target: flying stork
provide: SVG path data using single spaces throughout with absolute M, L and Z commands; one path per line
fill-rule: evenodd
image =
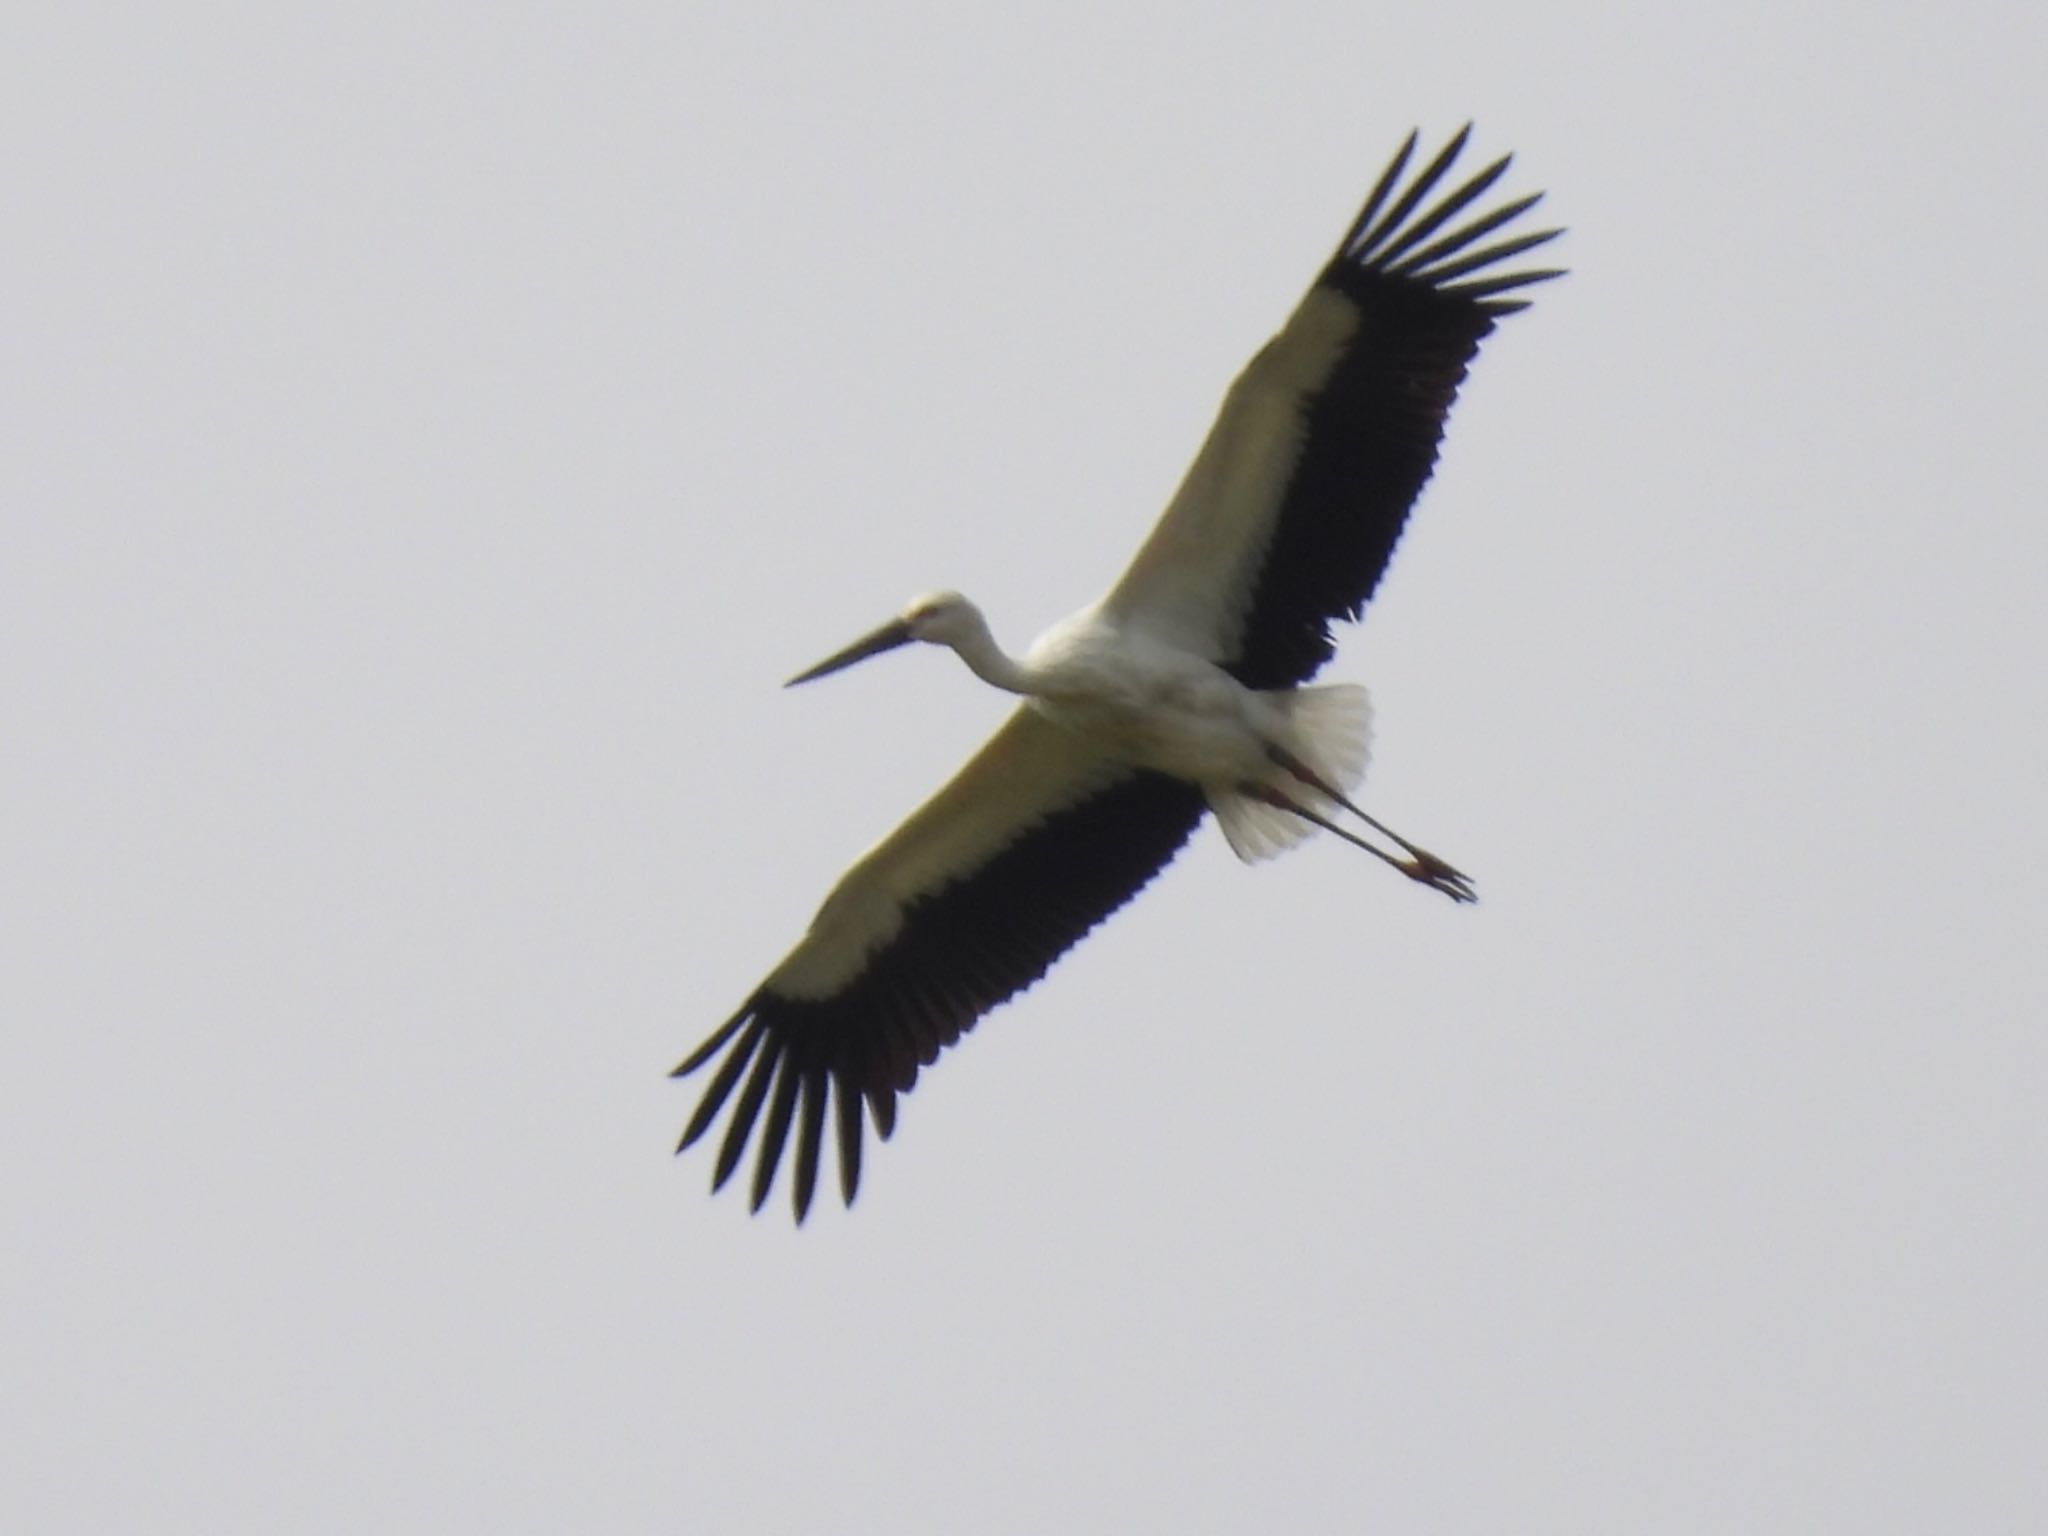
M 1277 853 L 1323 827 L 1459 902 L 1474 899 L 1468 878 L 1359 811 L 1350 798 L 1364 771 L 1370 720 L 1365 690 L 1352 685 L 1302 687 L 1334 653 L 1331 621 L 1361 616 L 1434 463 L 1446 418 L 1480 340 L 1527 300 L 1503 296 L 1561 273 L 1499 266 L 1560 233 L 1549 229 L 1479 244 L 1533 207 L 1540 192 L 1453 224 L 1508 168 L 1506 156 L 1423 208 L 1466 144 L 1470 124 L 1401 188 L 1417 139 L 1411 132 L 1293 315 L 1238 378 L 1177 494 L 1123 576 L 1100 601 L 1052 627 L 1019 659 L 999 648 L 978 608 L 955 592 L 923 595 L 877 630 L 789 681 L 793 687 L 915 640 L 950 647 L 978 677 L 1024 702 L 956 776 L 841 877 L 802 939 L 730 1018 L 674 1070 L 685 1077 L 724 1054 L 680 1140 L 679 1152 L 703 1137 L 738 1088 L 714 1168 L 714 1191 L 729 1180 L 758 1132 L 750 1202 L 760 1209 L 796 1127 L 793 1204 L 801 1223 L 814 1196 L 828 1106 L 833 1106 L 843 1200 L 853 1203 L 860 1179 L 864 1110 L 884 1140 L 894 1127 L 898 1095 L 984 1014 L 1042 976 L 1054 960 L 1149 882 L 1213 810 L 1232 849 L 1247 862 Z M 1391 843 L 1391 852 L 1336 823 L 1348 811 Z

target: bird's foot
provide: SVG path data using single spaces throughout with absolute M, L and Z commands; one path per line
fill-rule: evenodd
M 1469 878 L 1440 858 L 1423 850 L 1412 849 L 1409 858 L 1397 862 L 1397 867 L 1411 878 L 1443 893 L 1456 902 L 1477 902 L 1476 892 Z

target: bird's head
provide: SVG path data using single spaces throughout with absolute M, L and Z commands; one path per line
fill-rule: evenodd
M 978 607 L 957 591 L 937 591 L 915 598 L 894 619 L 785 683 L 787 687 L 821 678 L 865 659 L 916 641 L 956 648 L 986 627 Z

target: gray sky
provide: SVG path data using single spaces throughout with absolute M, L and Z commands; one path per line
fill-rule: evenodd
M 2044 32 L 2037 7 L 1557 6 L 834 7 L 42 7 L 5 23 L 0 494 L 0 935 L 0 1218 L 0 1526 L 35 1531 L 2036 1531 L 2048 1502 L 2048 974 L 2041 302 Z M 1439 139 L 1474 115 L 1479 154 L 1518 151 L 1508 191 L 1547 187 L 1573 272 L 1488 344 L 1384 593 L 1326 677 L 1369 681 L 1379 712 L 1368 807 L 1476 876 L 1483 904 L 1462 911 L 1332 843 L 1246 870 L 1208 829 L 1162 882 L 923 1079 L 851 1216 L 707 1198 L 708 1156 L 667 1157 L 697 1091 L 663 1077 L 791 944 L 833 875 L 953 767 L 1008 707 L 942 654 L 916 652 L 791 695 L 778 682 L 933 585 L 970 591 L 1011 646 L 1106 586 L 1176 482 L 1231 376 L 1288 310 L 1408 127 Z

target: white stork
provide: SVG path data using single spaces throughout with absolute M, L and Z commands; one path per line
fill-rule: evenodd
M 1126 573 L 1100 601 L 1044 633 L 1020 660 L 1002 652 L 976 607 L 955 592 L 922 596 L 886 625 L 791 681 L 802 683 L 913 640 L 950 646 L 980 678 L 1025 701 L 958 775 L 845 873 L 796 947 L 727 1021 L 674 1071 L 687 1076 L 725 1053 L 679 1143 L 679 1152 L 701 1138 L 739 1087 L 715 1166 L 713 1189 L 729 1180 L 759 1129 L 751 1196 L 755 1211 L 766 1200 L 793 1124 L 798 1131 L 792 1200 L 800 1223 L 813 1199 L 828 1103 L 835 1105 L 841 1191 L 850 1206 L 859 1187 L 864 1105 L 883 1139 L 894 1129 L 897 1096 L 984 1014 L 1041 977 L 1053 961 L 1151 880 L 1213 809 L 1234 851 L 1248 861 L 1278 852 L 1323 826 L 1461 902 L 1474 894 L 1465 876 L 1370 819 L 1346 798 L 1364 773 L 1369 719 L 1363 688 L 1302 686 L 1333 653 L 1332 620 L 1360 617 L 1434 463 L 1446 418 L 1470 361 L 1497 318 L 1527 306 L 1503 295 L 1560 274 L 1552 268 L 1499 272 L 1499 263 L 1556 237 L 1552 229 L 1474 246 L 1539 201 L 1531 194 L 1442 232 L 1506 171 L 1507 156 L 1422 210 L 1466 143 L 1469 124 L 1396 195 L 1417 137 L 1411 133 L 1292 317 L 1237 380 L 1185 481 Z M 1395 843 L 1393 854 L 1334 824 L 1348 810 Z

